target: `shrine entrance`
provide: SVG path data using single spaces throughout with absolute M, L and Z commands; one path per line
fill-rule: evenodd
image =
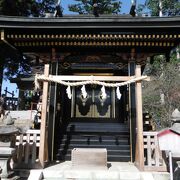
M 90 87 L 86 87 L 87 95 L 85 98 L 83 96 L 80 87 L 72 89 L 74 90 L 74 99 L 72 102 L 72 110 L 71 108 L 72 117 L 77 118 L 97 118 L 101 119 L 108 118 L 115 118 L 115 106 L 113 106 L 115 103 L 115 99 L 114 97 L 115 95 L 113 90 L 112 93 L 110 89 L 106 90 L 106 96 L 103 100 L 102 95 L 100 88 L 95 85 L 91 85 Z
M 86 86 L 85 91 L 87 92 L 87 96 L 84 98 L 82 94 L 82 87 L 73 87 L 72 90 L 71 109 L 71 116 L 72 120 L 77 121 L 93 121 L 105 122 L 105 121 L 109 122 L 113 121 L 120 122 L 124 122 L 126 118 L 123 112 L 124 112 L 123 101 L 125 100 L 124 93 L 122 99 L 118 100 L 117 97 L 115 88 L 107 88 L 105 89 L 106 93 L 106 97 L 104 99 L 102 96 L 101 87 L 97 85 L 90 85 Z M 121 90 L 123 94 L 123 87 Z
M 58 160 L 62 161 L 71 159 L 71 150 L 74 148 L 106 148 L 108 153 L 108 161 L 123 161 L 127 162 L 131 160 L 130 137 L 128 114 L 127 108 L 128 104 L 128 86 L 123 86 L 119 88 L 120 92 L 120 98 L 117 97 L 117 87 L 105 87 L 105 96 L 103 93 L 103 86 L 94 84 L 88 84 L 84 86 L 74 86 L 70 88 L 71 96 L 69 99 L 67 91 L 67 87 L 62 86 L 58 85 L 58 90 L 56 92 L 61 92 L 57 102 L 61 102 L 61 109 L 58 116 L 56 116 L 56 122 L 55 129 L 53 160 Z M 116 83 L 116 81 L 110 79 L 117 78 L 120 76 L 108 76 L 104 73 L 103 79 L 101 73 L 98 77 L 96 73 L 96 78 L 100 77 L 103 80 L 109 79 L 108 82 L 112 83 Z M 78 77 L 83 79 L 87 79 L 92 76 L 83 76 L 67 75 L 71 79 L 75 78 L 78 82 Z M 64 78 L 66 75 L 58 76 Z M 84 98 L 83 93 L 87 93 Z

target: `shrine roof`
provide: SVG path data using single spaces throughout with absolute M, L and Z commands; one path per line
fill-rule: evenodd
M 168 17 L 133 17 L 126 15 L 127 16 L 119 15 L 104 15 L 99 17 L 95 17 L 91 15 L 67 15 L 65 16 L 56 18 L 54 17 L 48 18 L 26 17 L 16 17 L 4 16 L 0 16 L 0 27 L 3 28 L 103 28 L 136 28 L 180 28 L 180 16 Z
M 162 54 L 166 53 L 169 56 L 171 50 L 179 45 L 180 35 L 180 16 L 168 17 L 133 17 L 129 15 L 102 15 L 99 17 L 95 17 L 92 15 L 67 15 L 62 17 L 39 18 L 37 17 L 20 17 L 0 16 L 0 32 L 1 30 L 0 39 L 1 39 L 0 43 L 3 47 L 5 44 L 8 48 L 17 49 L 29 55 L 31 53 L 38 53 L 38 57 L 44 61 L 48 61 L 49 55 L 45 56 L 53 48 L 55 48 L 57 52 L 65 53 L 74 52 L 102 53 L 107 52 L 116 52 L 120 54 L 112 61 L 117 63 L 116 58 L 121 59 L 122 62 L 128 62 L 131 56 L 136 56 L 137 61 L 143 65 L 148 57 L 154 56 L 156 54 Z M 76 53 L 75 58 L 72 62 L 77 62 L 77 55 Z M 107 57 L 103 57 L 103 59 L 107 59 Z M 59 54 L 59 57 L 63 56 Z M 82 59 L 83 57 L 78 58 Z

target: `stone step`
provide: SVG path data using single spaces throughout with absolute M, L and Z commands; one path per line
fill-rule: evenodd
M 130 150 L 107 150 L 107 154 L 110 155 L 116 155 L 120 156 L 125 155 L 130 155 Z M 68 150 L 61 149 L 59 150 L 60 154 L 66 155 L 64 154 L 71 154 L 72 149 L 66 149 Z
M 107 150 L 128 150 L 130 149 L 130 145 L 120 145 L 122 144 L 116 145 L 105 145 L 99 144 L 95 145 L 91 144 L 87 145 L 89 144 L 71 144 L 67 145 L 65 144 L 61 144 L 59 148 L 60 149 L 64 149 L 65 147 L 65 149 L 69 148 L 67 149 L 80 148 L 107 148 Z
M 61 145 L 70 144 L 84 144 L 89 145 L 87 144 L 96 145 L 100 144 L 103 145 L 129 145 L 129 140 L 127 139 L 111 140 L 101 140 L 89 138 L 84 138 L 82 139 L 74 139 L 66 140 L 68 139 L 63 139 Z
M 14 169 L 15 175 L 19 176 L 20 177 L 22 178 L 20 179 L 27 179 L 30 174 L 30 170 L 28 169 Z
M 59 137 L 60 139 L 65 140 L 65 139 L 72 140 L 77 139 L 75 140 L 83 139 L 87 139 L 87 138 L 100 140 L 104 141 L 102 140 L 120 140 L 122 139 L 129 140 L 129 133 L 125 134 L 127 133 L 123 134 L 115 135 L 110 134 L 112 135 L 103 135 L 100 133 L 95 133 L 97 134 L 91 133 L 92 134 L 82 133 L 76 134 L 70 133 L 72 134 L 67 135 L 69 134 L 61 134 Z
M 84 128 L 80 127 L 75 127 L 71 129 L 70 128 L 68 129 L 67 127 L 67 132 L 78 132 L 93 133 L 105 133 L 103 134 L 112 133 L 128 133 L 129 131 L 129 129 L 122 128 L 122 129 L 117 128 L 113 128 L 109 127 L 107 128 L 93 127 L 95 128 L 83 127 Z
M 118 127 L 119 129 L 124 127 L 128 127 L 128 125 L 124 123 L 119 123 L 115 122 L 117 123 L 113 122 L 114 123 L 108 122 L 84 122 L 80 121 L 82 122 L 70 122 L 67 126 L 67 127 L 72 126 L 91 127 L 103 127 L 101 128 L 108 127 Z
M 130 157 L 131 156 L 124 156 L 126 155 L 120 156 L 115 156 L 111 155 L 107 157 L 108 162 L 109 161 L 118 162 L 129 162 L 131 160 Z M 63 158 L 62 156 L 62 160 L 66 161 L 70 161 L 71 159 L 71 154 L 66 154 Z
M 159 173 L 158 177 L 156 177 L 155 178 L 154 173 L 146 172 L 130 172 L 110 171 L 94 171 L 88 170 L 90 171 L 84 170 L 69 170 L 62 172 L 64 171 L 45 171 L 39 170 L 39 172 L 35 172 L 36 170 L 35 171 L 31 171 L 31 176 L 29 176 L 28 180 L 39 180 L 43 179 L 46 180 L 65 180 L 69 179 L 88 180 L 132 180 L 169 180 L 169 174 L 167 173 Z M 161 179 L 156 179 L 159 178 Z
M 60 163 L 37 171 L 38 170 L 31 170 L 31 174 L 34 179 L 28 179 L 31 180 L 36 180 L 43 179 L 39 177 L 42 177 L 47 180 L 65 180 L 69 179 L 86 180 L 138 180 L 169 180 L 169 173 L 165 172 L 141 172 L 135 167 L 133 163 L 113 162 L 108 162 L 109 165 L 107 170 L 97 170 L 89 168 L 90 169 L 72 169 L 72 162 L 70 161 L 65 161 L 67 162 Z M 34 176 L 35 173 L 38 176 Z
M 69 132 L 89 132 L 93 133 L 91 132 L 106 133 L 111 133 L 109 132 L 116 133 L 122 133 L 129 132 L 129 129 L 127 125 L 118 123 L 79 123 L 75 122 L 77 123 L 71 123 L 67 126 L 66 131 Z

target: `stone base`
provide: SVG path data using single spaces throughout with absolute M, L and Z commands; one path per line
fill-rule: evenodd
M 9 164 L 8 166 L 9 162 L 9 159 L 6 158 L 2 159 L 4 158 L 0 158 L 0 166 L 2 170 L 1 174 L 0 175 L 1 178 L 7 178 L 12 175 L 12 172 L 9 171 L 9 166 L 8 168 Z
M 94 169 L 107 170 L 107 150 L 103 148 L 74 148 L 72 151 L 72 168 L 75 169 Z
M 0 147 L 0 166 L 2 170 L 1 174 L 0 175 L 1 178 L 7 178 L 12 175 L 13 172 L 11 171 L 10 164 L 10 159 L 15 151 L 15 149 L 13 148 L 4 147 Z
M 76 179 L 77 180 L 169 180 L 169 173 L 165 172 L 158 172 L 160 173 L 152 172 L 141 172 L 135 167 L 133 163 L 123 162 L 109 162 L 107 163 L 112 165 L 106 170 L 86 169 L 72 169 L 72 162 L 70 161 L 66 161 L 59 164 L 56 164 L 40 170 L 31 170 L 29 180 L 39 180 L 42 175 L 44 179 L 59 180 Z
M 0 174 L 0 178 L 2 178 L 2 180 L 11 179 L 15 180 L 12 178 L 14 176 L 14 172 L 13 171 L 9 171 L 5 174 Z

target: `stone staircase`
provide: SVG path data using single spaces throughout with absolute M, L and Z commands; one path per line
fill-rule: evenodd
M 169 173 L 165 172 L 141 172 L 135 167 L 133 163 L 121 162 L 122 163 L 116 162 L 109 162 L 110 166 L 107 170 L 94 170 L 90 169 L 86 170 L 82 169 L 76 170 L 72 169 L 72 164 L 70 161 L 66 161 L 66 162 L 54 165 L 49 167 L 42 170 L 31 170 L 28 180 L 39 180 L 43 179 L 50 180 L 68 180 L 72 179 L 81 180 L 169 180 Z
M 61 135 L 60 144 L 58 150 L 57 156 L 56 156 L 58 160 L 71 160 L 71 150 L 74 148 L 106 148 L 107 150 L 107 156 L 108 154 L 107 160 L 110 161 L 126 162 L 130 161 L 130 153 L 129 134 L 129 130 L 127 126 L 128 125 L 117 123 L 70 123 L 67 127 L 65 133 Z

